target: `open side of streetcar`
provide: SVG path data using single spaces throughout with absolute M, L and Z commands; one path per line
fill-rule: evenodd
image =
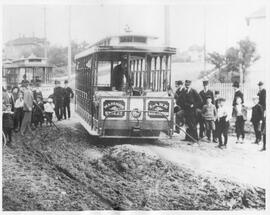
M 173 127 L 173 116 L 174 98 L 168 95 L 168 90 L 171 80 L 171 56 L 175 53 L 175 49 L 167 47 L 149 47 L 146 41 L 154 38 L 139 36 L 134 36 L 130 35 L 108 38 L 103 40 L 76 56 L 76 77 L 75 86 L 76 90 L 75 99 L 75 110 L 81 123 L 87 130 L 90 134 L 105 138 L 158 138 L 161 132 L 171 136 Z

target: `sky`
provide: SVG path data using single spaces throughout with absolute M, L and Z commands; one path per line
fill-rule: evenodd
M 245 17 L 264 6 L 260 3 L 253 1 L 249 4 L 243 4 L 239 2 L 232 3 L 230 0 L 228 3 L 216 4 L 185 4 L 169 5 L 170 45 L 184 51 L 190 46 L 194 44 L 203 45 L 205 36 L 206 47 L 207 51 L 217 51 L 222 52 L 227 48 L 236 44 L 237 41 L 246 37 L 248 33 L 248 28 L 246 24 Z M 78 42 L 85 41 L 91 44 L 101 39 L 106 36 L 124 33 L 124 25 L 129 25 L 133 33 L 151 35 L 159 37 L 160 43 L 164 43 L 164 6 L 160 4 L 144 5 L 105 5 L 74 5 L 70 6 L 71 15 L 70 17 L 71 39 Z M 46 32 L 47 38 L 51 44 L 66 46 L 68 42 L 69 16 L 68 15 L 69 7 L 66 5 L 5 5 L 3 8 L 3 41 L 6 42 L 9 40 L 17 38 L 19 35 L 44 37 L 44 8 L 46 8 Z

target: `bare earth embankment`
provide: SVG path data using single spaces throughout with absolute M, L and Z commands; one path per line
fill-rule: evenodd
M 264 181 L 253 175 L 253 179 L 247 179 L 252 172 L 256 175 L 261 174 L 260 166 L 264 161 L 265 153 L 258 152 L 257 148 L 250 144 L 228 147 L 227 151 L 218 149 L 212 144 L 203 142 L 199 145 L 190 146 L 185 142 L 180 142 L 180 137 L 175 137 L 171 140 L 161 141 L 150 144 L 145 141 L 134 141 L 130 142 L 126 140 L 119 142 L 115 141 L 98 143 L 88 135 L 81 125 L 74 120 L 57 123 L 61 131 L 46 127 L 41 130 L 36 131 L 36 135 L 31 135 L 24 137 L 16 134 L 14 138 L 14 148 L 3 147 L 3 210 L 97 210 L 101 209 L 132 210 L 221 210 L 244 209 L 265 209 L 265 196 Z

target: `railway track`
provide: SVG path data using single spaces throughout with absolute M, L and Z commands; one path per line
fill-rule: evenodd
M 82 181 L 71 173 L 70 171 L 52 161 L 52 159 L 43 152 L 35 147 L 34 146 L 33 141 L 34 143 L 35 139 L 34 137 L 31 141 L 27 143 L 23 141 L 22 144 L 26 151 L 30 152 L 30 154 L 34 155 L 40 159 L 41 159 L 43 163 L 45 163 L 50 166 L 53 170 L 59 173 L 59 175 L 64 176 L 65 178 L 70 180 L 78 186 L 82 188 L 82 189 L 86 189 L 87 191 L 92 193 L 97 196 L 102 204 L 106 205 L 107 208 L 115 210 L 127 210 L 127 208 L 125 208 L 119 205 L 119 202 L 112 201 L 111 199 L 104 197 L 104 195 L 99 191 L 98 190 Z M 64 131 L 65 135 L 71 136 L 70 135 L 70 133 Z M 46 143 L 46 140 L 43 138 L 41 139 L 43 143 Z M 52 141 L 58 139 L 58 137 L 51 139 L 49 140 Z M 60 132 L 60 136 L 63 135 Z M 45 136 L 48 137 L 47 133 Z

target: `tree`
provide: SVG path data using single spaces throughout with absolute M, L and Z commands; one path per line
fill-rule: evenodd
M 48 62 L 53 65 L 57 67 L 60 67 L 67 66 L 67 47 L 55 46 L 50 46 L 48 52 Z
M 230 48 L 226 50 L 225 55 L 222 55 L 216 52 L 210 53 L 209 52 L 207 60 L 212 64 L 213 64 L 218 71 L 220 79 L 221 80 L 225 80 L 225 77 L 228 77 L 228 73 L 232 72 L 240 74 L 240 81 L 245 81 L 245 77 L 247 76 L 248 69 L 255 61 L 259 59 L 259 57 L 256 52 L 256 44 L 248 39 L 249 38 L 245 38 L 247 39 L 241 40 L 237 43 L 239 45 L 236 47 L 230 47 Z
M 75 62 L 75 55 L 82 51 L 86 49 L 87 45 L 88 47 L 89 45 L 88 43 L 84 41 L 80 43 L 77 43 L 74 41 L 71 42 L 71 46 L 72 60 L 74 64 Z
M 240 71 L 239 70 L 239 65 L 240 61 L 239 56 L 239 50 L 237 48 L 231 47 L 226 51 L 225 56 L 225 60 L 226 64 L 225 66 L 225 70 L 227 73 L 231 71 L 236 72 Z
M 245 82 L 245 78 L 247 75 L 247 69 L 256 61 L 260 58 L 258 54 L 256 52 L 256 44 L 248 39 L 249 38 L 245 38 L 247 39 L 241 40 L 238 42 L 239 48 L 239 65 L 243 75 L 243 82 Z
M 214 65 L 217 70 L 218 68 L 219 73 L 222 67 L 225 63 L 225 57 L 222 55 L 216 52 L 212 52 L 214 53 L 208 53 L 208 55 L 206 59 L 208 62 Z

